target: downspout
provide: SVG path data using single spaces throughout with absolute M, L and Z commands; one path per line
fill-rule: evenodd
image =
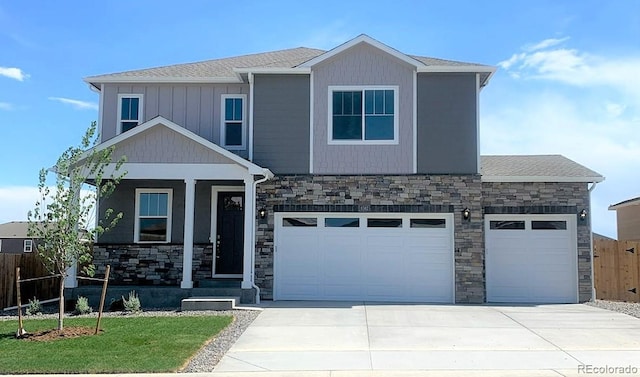
M 256 233 L 255 208 L 257 203 L 256 199 L 257 193 L 257 185 L 265 182 L 270 179 L 274 176 L 272 172 L 265 168 L 263 172 L 264 177 L 258 180 L 254 181 L 253 185 L 254 199 L 254 203 L 252 207 L 253 214 L 254 220 L 252 223 L 252 231 L 251 229 L 253 250 L 251 254 L 251 285 L 256 291 L 256 304 L 260 304 L 260 289 L 255 283 L 255 255 Z
M 589 217 L 588 222 L 589 220 L 590 238 L 590 253 L 591 273 L 592 295 L 591 301 L 595 301 L 596 297 L 595 283 L 594 264 L 593 236 L 593 232 L 591 218 L 592 220 L 591 211 L 592 213 L 591 202 L 591 193 L 595 188 L 597 186 L 597 182 L 593 182 L 591 186 L 588 190 L 589 196 L 589 211 L 588 215 Z

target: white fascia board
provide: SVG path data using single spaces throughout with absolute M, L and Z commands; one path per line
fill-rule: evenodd
M 207 140 L 169 120 L 161 116 L 158 116 L 150 120 L 99 145 L 94 148 L 101 150 L 113 146 L 129 138 L 146 131 L 154 126 L 162 125 L 174 131 L 235 162 L 239 165 L 245 168 L 252 174 L 263 175 L 265 169 L 221 147 L 214 143 Z
M 481 182 L 502 182 L 506 183 L 515 182 L 545 182 L 556 183 L 554 182 L 563 183 L 583 183 L 602 182 L 605 178 L 601 176 L 591 177 L 570 177 L 548 176 L 487 176 L 483 175 L 481 178 Z
M 497 67 L 485 66 L 437 66 L 433 65 L 431 66 L 422 66 L 417 68 L 418 73 L 428 72 L 432 72 L 453 73 L 459 72 L 466 73 L 464 72 L 475 73 L 490 73 L 491 75 L 496 72 Z
M 242 83 L 243 81 L 238 76 L 230 77 L 158 77 L 136 76 L 130 76 L 126 77 L 107 77 L 95 79 L 91 77 L 85 78 L 82 80 L 91 85 L 98 83 Z
M 629 200 L 616 204 L 610 205 L 607 210 L 617 210 L 621 208 L 637 205 L 640 205 L 640 198 L 639 198 Z
M 307 67 L 297 67 L 291 68 L 275 67 L 271 68 L 267 67 L 258 67 L 254 68 L 248 67 L 250 68 L 233 68 L 234 73 L 239 74 L 294 74 L 311 74 L 311 69 Z
M 421 67 L 425 64 L 382 43 L 364 34 L 362 34 L 352 39 L 302 64 L 298 67 L 311 67 L 342 52 L 351 48 L 360 43 L 366 43 L 380 50 L 389 54 L 406 63 L 415 67 Z

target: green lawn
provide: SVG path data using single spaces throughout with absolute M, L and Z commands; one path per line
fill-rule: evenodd
M 14 337 L 17 327 L 17 321 L 0 321 L 0 374 L 23 373 L 111 373 L 134 372 L 172 372 L 178 369 L 203 346 L 205 342 L 231 323 L 232 316 L 194 316 L 192 317 L 113 317 L 103 318 L 101 327 L 103 331 L 100 335 L 43 342 L 19 340 Z M 24 322 L 26 331 L 33 333 L 42 330 L 55 329 L 57 319 L 26 319 Z M 95 327 L 96 318 L 65 318 L 65 326 L 80 326 Z

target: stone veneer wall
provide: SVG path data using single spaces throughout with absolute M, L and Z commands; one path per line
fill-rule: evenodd
M 258 221 L 256 236 L 256 283 L 261 289 L 262 299 L 272 299 L 273 279 L 274 212 L 417 212 L 454 213 L 455 239 L 456 303 L 481 303 L 485 301 L 484 277 L 483 228 L 481 204 L 482 187 L 479 175 L 421 175 L 399 176 L 323 176 L 296 175 L 292 176 L 278 176 L 257 186 L 257 208 L 267 208 L 268 218 Z M 461 212 L 465 207 L 471 210 L 471 221 L 462 220 Z
M 107 264 L 111 265 L 110 281 L 117 285 L 144 285 L 167 286 L 179 286 L 182 280 L 183 250 L 183 245 L 167 245 L 163 244 L 143 245 L 95 245 L 94 250 L 94 258 L 93 262 L 96 266 L 98 275 L 104 275 Z M 194 245 L 193 256 L 193 280 L 196 281 L 210 278 L 212 274 L 212 245 Z
M 482 184 L 483 210 L 484 214 L 573 214 L 577 215 L 583 209 L 590 211 L 590 199 L 587 183 L 546 183 L 542 182 L 514 183 L 500 183 L 486 182 Z M 592 285 L 591 230 L 589 222 L 577 220 L 577 229 L 578 273 L 579 302 L 589 301 L 592 297 Z

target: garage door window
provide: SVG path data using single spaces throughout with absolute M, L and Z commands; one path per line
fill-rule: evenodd
M 304 218 L 300 217 L 296 218 L 290 217 L 292 218 L 283 218 L 283 226 L 286 227 L 317 227 L 317 218 Z
M 490 221 L 490 229 L 493 230 L 524 230 L 525 228 L 525 222 L 523 221 Z
M 410 219 L 410 227 L 413 228 L 445 228 L 446 226 L 446 220 L 444 219 Z
M 566 221 L 532 221 L 532 229 L 535 230 L 565 230 L 567 229 L 567 225 Z
M 367 226 L 371 228 L 375 227 L 386 228 L 401 228 L 402 226 L 402 219 L 390 219 L 374 218 L 370 218 L 368 219 L 367 220 Z
M 359 227 L 360 222 L 358 218 L 326 218 L 325 221 L 325 227 Z

